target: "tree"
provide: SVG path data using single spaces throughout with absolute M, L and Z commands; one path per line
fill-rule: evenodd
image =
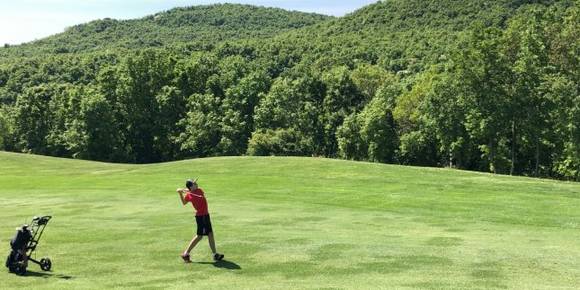
M 116 129 L 116 122 L 113 109 L 111 105 L 105 97 L 92 88 L 84 90 L 80 105 L 78 124 L 80 130 L 73 130 L 74 126 L 71 129 L 70 133 L 77 133 L 81 145 L 78 152 L 78 157 L 95 160 L 112 161 L 117 161 L 121 159 L 124 152 L 122 140 L 123 136 L 119 135 Z M 77 140 L 69 139 L 71 144 Z M 70 134 L 71 138 L 76 135 Z
M 48 154 L 61 157 L 70 156 L 70 152 L 67 148 L 67 141 L 65 137 L 65 132 L 67 129 L 67 125 L 75 116 L 78 112 L 78 101 L 70 96 L 78 95 L 79 88 L 76 86 L 68 84 L 65 85 L 61 85 L 56 89 L 53 92 L 48 103 L 48 107 L 46 108 L 50 113 L 50 121 L 47 133 L 45 137 L 47 153 Z
M 272 155 L 291 156 L 302 156 L 307 155 L 315 149 L 310 147 L 314 144 L 309 137 L 306 137 L 297 132 L 292 128 L 286 129 L 278 129 L 274 130 L 270 129 L 253 133 L 250 141 L 248 145 L 248 154 L 254 156 L 268 156 Z
M 0 110 L 0 150 L 6 150 L 6 143 L 8 143 L 8 139 L 10 138 L 11 132 L 10 134 L 11 129 L 9 127 L 8 119 L 7 114 L 4 110 Z
M 546 41 L 544 37 L 544 29 L 545 23 L 541 10 L 533 10 L 520 16 L 515 17 L 510 23 L 504 35 L 505 54 L 507 59 L 512 61 L 511 66 L 511 82 L 506 83 L 507 92 L 510 96 L 510 102 L 509 113 L 511 117 L 511 150 L 510 175 L 516 173 L 518 147 L 533 147 L 535 161 L 534 172 L 537 177 L 540 160 L 540 147 L 550 126 L 548 114 L 554 108 L 549 100 L 545 99 L 538 89 L 548 64 L 548 55 L 546 51 Z M 532 144 L 524 144 L 528 141 Z
M 210 77 L 218 73 L 218 61 L 216 57 L 207 53 L 196 53 L 186 59 L 179 62 L 176 66 L 176 80 L 177 88 L 181 91 L 184 96 L 190 96 L 195 93 L 202 94 L 206 92 L 207 82 Z
M 124 128 L 127 144 L 130 149 L 128 153 L 129 160 L 139 163 L 162 161 L 164 153 L 155 146 L 157 136 L 167 136 L 166 132 L 160 132 L 164 129 L 155 121 L 160 117 L 159 106 L 157 102 L 157 96 L 165 86 L 170 85 L 174 77 L 174 70 L 176 61 L 171 54 L 154 50 L 145 50 L 133 56 L 128 57 L 122 65 L 120 71 L 120 75 L 118 79 L 117 94 L 119 104 L 125 113 L 126 127 Z
M 46 154 L 48 151 L 46 137 L 50 130 L 50 126 L 52 118 L 49 108 L 49 103 L 57 88 L 52 85 L 41 85 L 25 89 L 23 94 L 18 96 L 14 110 L 14 132 L 16 140 L 16 149 L 25 152 L 31 152 L 37 154 Z
M 450 167 L 454 167 L 466 169 L 477 169 L 477 163 L 473 161 L 478 159 L 477 152 L 470 135 L 466 129 L 466 118 L 468 111 L 468 106 L 464 103 L 465 99 L 461 98 L 462 80 L 458 79 L 453 73 L 446 70 L 436 72 L 431 87 L 427 93 L 424 110 L 426 121 L 426 129 L 432 132 L 436 136 L 442 163 Z
M 510 73 L 509 62 L 501 52 L 501 41 L 502 31 L 495 28 L 485 28 L 481 26 L 477 26 L 460 49 L 454 59 L 454 77 L 463 81 L 459 91 L 461 102 L 465 104 L 467 112 L 466 117 L 466 128 L 473 140 L 479 144 L 479 148 L 483 153 L 483 157 L 487 159 L 488 170 L 495 173 L 507 171 L 508 161 L 506 154 L 506 141 L 511 132 L 511 100 L 504 84 L 509 83 L 512 76 Z
M 546 97 L 553 100 L 557 104 L 556 109 L 551 112 L 550 118 L 556 119 L 555 132 L 558 142 L 556 159 L 554 165 L 554 171 L 559 175 L 568 178 L 579 180 L 580 176 L 580 91 L 576 82 L 563 75 L 552 75 L 547 78 L 542 86 L 546 93 Z
M 180 154 L 180 146 L 174 141 L 180 134 L 178 126 L 177 127 L 178 122 L 186 116 L 186 105 L 187 103 L 180 90 L 173 86 L 163 86 L 155 97 L 157 107 L 156 109 L 157 115 L 155 120 L 156 126 L 153 137 L 154 141 L 154 151 L 159 153 L 161 160 L 171 160 Z
M 254 127 L 254 111 L 260 100 L 268 91 L 270 86 L 270 79 L 265 73 L 255 72 L 244 78 L 236 85 L 226 90 L 226 96 L 223 102 L 222 137 L 218 146 L 222 154 L 231 155 L 237 155 L 246 154 L 249 140 Z
M 437 165 L 439 161 L 435 135 L 428 126 L 427 115 L 424 113 L 427 107 L 428 96 L 432 89 L 434 80 L 436 75 L 435 71 L 428 71 L 417 77 L 411 90 L 401 93 L 396 101 L 396 105 L 393 111 L 393 115 L 399 138 L 399 162 L 406 164 L 433 166 Z
M 396 151 L 398 147 L 398 138 L 392 113 L 392 108 L 386 98 L 382 97 L 376 97 L 370 102 L 360 114 L 361 126 L 361 137 L 368 146 L 368 152 L 367 156 L 370 161 L 388 163 L 394 162 L 396 158 Z
M 194 94 L 188 98 L 188 111 L 185 117 L 178 122 L 181 129 L 181 133 L 176 140 L 180 146 L 181 151 L 187 156 L 196 157 L 214 156 L 219 153 L 217 146 L 221 139 L 221 118 L 222 114 L 221 109 L 221 100 L 211 94 Z
M 358 66 L 351 74 L 352 81 L 355 85 L 360 93 L 364 96 L 363 103 L 367 103 L 374 98 L 379 90 L 387 84 L 391 84 L 397 82 L 395 75 L 380 67 L 375 65 L 370 65 L 365 63 Z
M 318 118 L 320 111 L 320 82 L 308 74 L 302 77 L 294 80 L 283 78 L 276 80 L 273 84 L 268 94 L 261 98 L 259 105 L 255 108 L 254 123 L 254 132 L 263 132 L 269 129 L 273 130 L 280 129 L 292 129 L 293 134 L 304 140 L 296 143 L 305 146 L 296 150 L 298 151 L 305 152 L 306 155 L 315 154 L 321 150 L 316 146 L 321 141 L 321 128 L 318 122 Z
M 363 95 L 359 92 L 357 87 L 352 80 L 350 72 L 347 67 L 342 66 L 334 68 L 323 75 L 323 82 L 325 86 L 325 96 L 322 105 L 322 111 L 320 117 L 320 121 L 324 129 L 324 138 L 323 140 L 324 152 L 326 156 L 335 156 L 338 151 L 338 144 L 336 138 L 336 132 L 339 126 L 343 123 L 345 118 L 351 114 L 363 108 L 365 104 Z M 369 91 L 373 90 L 368 88 Z
M 555 71 L 545 77 L 542 86 L 542 91 L 546 93 L 546 98 L 552 100 L 556 105 L 549 118 L 555 120 L 554 133 L 557 141 L 552 154 L 556 155 L 553 165 L 553 169 L 558 176 L 570 179 L 580 180 L 580 89 L 578 85 L 580 81 L 580 8 L 576 5 L 567 9 L 562 16 L 563 19 L 556 17 L 551 27 L 552 35 L 550 39 L 550 63 L 554 65 Z
M 368 152 L 368 144 L 363 139 L 361 135 L 361 123 L 356 113 L 353 113 L 346 117 L 342 125 L 337 130 L 336 134 L 340 157 L 351 160 L 366 160 Z

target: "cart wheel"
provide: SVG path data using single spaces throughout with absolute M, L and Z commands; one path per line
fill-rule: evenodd
M 27 270 L 26 271 L 26 267 L 22 265 L 18 265 L 13 268 L 14 269 L 14 273 L 21 276 L 25 275 Z
M 50 271 L 51 269 L 52 264 L 50 259 L 48 258 L 44 258 L 40 260 L 40 266 L 43 271 Z

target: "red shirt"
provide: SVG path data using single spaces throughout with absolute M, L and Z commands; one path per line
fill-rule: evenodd
M 196 211 L 196 216 L 198 216 L 209 215 L 207 202 L 202 189 L 199 188 L 193 191 L 194 192 L 189 191 L 184 198 L 187 202 L 191 202 L 193 206 Z

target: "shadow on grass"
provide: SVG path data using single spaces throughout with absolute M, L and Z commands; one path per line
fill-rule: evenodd
M 232 270 L 240 270 L 241 268 L 239 265 L 234 262 L 226 260 L 220 260 L 222 261 L 210 262 L 197 262 L 197 264 L 212 265 L 217 268 L 220 268 Z
M 63 275 L 61 274 L 55 275 L 49 272 L 41 272 L 27 271 L 25 275 L 21 277 L 33 277 L 50 278 L 54 278 L 66 280 L 70 280 L 74 278 L 74 277 L 67 275 Z

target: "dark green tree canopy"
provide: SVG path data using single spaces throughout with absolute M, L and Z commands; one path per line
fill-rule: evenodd
M 424 1 L 416 0 L 379 1 L 341 18 L 269 8 L 228 4 L 178 8 L 134 20 L 103 19 L 71 27 L 63 33 L 22 45 L 0 47 L 0 149 L 58 156 L 120 162 L 146 163 L 195 157 L 234 155 L 293 155 L 335 157 L 358 160 L 428 166 L 442 166 L 510 174 L 580 180 L 580 12 L 577 0 Z

